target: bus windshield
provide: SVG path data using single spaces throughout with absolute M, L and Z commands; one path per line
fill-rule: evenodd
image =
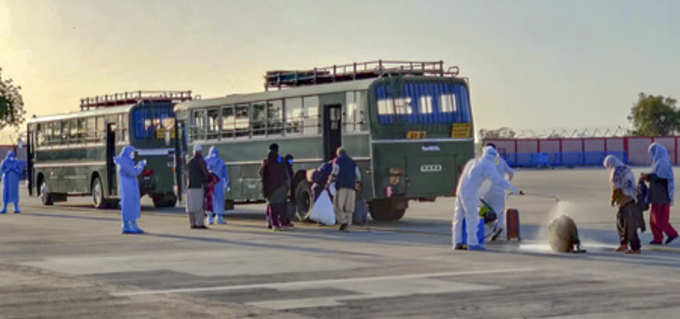
M 165 133 L 168 132 L 173 139 L 174 137 L 175 119 L 172 111 L 169 107 L 163 106 L 144 106 L 133 111 L 133 117 L 134 139 L 165 139 Z
M 378 122 L 387 125 L 396 123 L 405 124 L 436 124 L 467 123 L 471 122 L 471 117 L 469 97 L 467 87 L 461 83 L 434 81 L 410 82 L 406 81 L 398 85 L 388 84 L 383 84 L 376 87 Z

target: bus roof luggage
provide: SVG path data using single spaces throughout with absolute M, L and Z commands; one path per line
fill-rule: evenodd
M 164 101 L 176 103 L 191 100 L 199 96 L 192 97 L 192 93 L 190 90 L 184 91 L 145 91 L 140 90 L 90 97 L 82 98 L 80 106 L 81 111 L 105 107 L 109 107 L 130 104 L 135 104 L 141 101 L 160 102 L 164 102 Z
M 280 89 L 284 88 L 328 83 L 380 77 L 387 75 L 446 76 L 451 76 L 456 77 L 459 73 L 459 68 L 454 66 L 444 70 L 444 61 L 394 61 L 376 60 L 378 61 L 358 62 L 348 64 L 323 67 L 317 67 L 307 70 L 275 70 L 266 72 L 265 76 L 265 90 L 272 88 Z

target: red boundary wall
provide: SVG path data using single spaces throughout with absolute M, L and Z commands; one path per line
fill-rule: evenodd
M 494 143 L 500 152 L 508 155 L 526 153 L 536 153 L 540 152 L 551 153 L 597 152 L 626 152 L 629 164 L 642 166 L 650 164 L 650 159 L 647 151 L 650 144 L 655 142 L 664 145 L 667 149 L 674 165 L 678 165 L 680 152 L 678 148 L 680 136 L 648 137 L 650 136 L 627 136 L 625 137 L 600 137 L 578 138 L 528 138 L 510 139 L 506 138 L 490 139 L 485 139 L 483 143 Z

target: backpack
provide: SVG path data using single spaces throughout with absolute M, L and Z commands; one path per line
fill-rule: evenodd
M 646 185 L 644 181 L 640 180 L 638 183 L 637 190 L 637 196 L 636 200 L 637 204 L 642 211 L 645 211 L 649 209 L 650 205 L 648 196 L 649 190 L 648 186 Z

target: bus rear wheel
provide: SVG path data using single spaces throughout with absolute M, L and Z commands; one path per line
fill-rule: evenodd
M 306 181 L 300 181 L 297 185 L 295 192 L 295 201 L 297 210 L 296 215 L 299 221 L 304 221 L 307 219 L 313 203 L 313 197 L 310 184 Z
M 402 218 L 406 212 L 407 204 L 407 199 L 376 199 L 369 202 L 369 208 L 371 216 L 374 220 L 379 221 L 396 221 Z
M 41 203 L 46 206 L 50 206 L 54 204 L 52 200 L 51 195 L 45 181 L 41 179 L 40 186 L 39 191 L 40 191 L 39 195 L 40 197 Z
M 93 202 L 93 206 L 98 209 L 102 209 L 107 207 L 107 202 L 105 198 L 104 197 L 103 185 L 100 178 L 96 176 L 93 180 L 91 187 L 92 198 Z
M 173 207 L 175 206 L 177 201 L 177 197 L 173 194 L 172 193 L 168 194 L 156 194 L 151 196 L 154 204 L 154 207 L 159 208 L 169 207 Z

